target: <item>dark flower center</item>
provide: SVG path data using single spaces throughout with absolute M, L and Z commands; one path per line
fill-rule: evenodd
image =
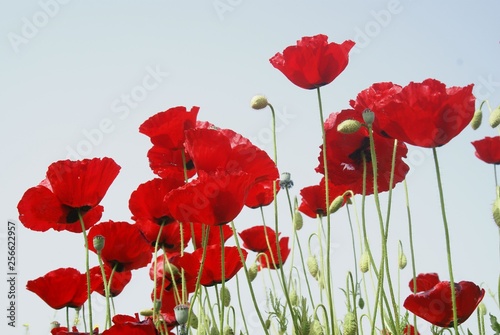
M 81 216 L 85 215 L 92 207 L 87 205 L 80 207 L 76 208 L 70 207 L 66 207 L 70 209 L 69 210 L 66 216 L 66 223 L 74 223 L 78 221 L 79 219 L 79 212 Z
M 363 156 L 367 164 L 371 162 L 370 143 L 369 139 L 368 137 L 364 137 L 361 142 L 360 145 L 357 150 L 356 150 L 348 156 L 351 159 L 358 165 L 362 164 L 363 160 Z

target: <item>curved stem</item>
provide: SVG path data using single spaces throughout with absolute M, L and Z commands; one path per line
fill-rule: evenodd
M 441 209 L 444 228 L 447 255 L 448 267 L 450 279 L 450 285 L 452 302 L 453 314 L 453 325 L 456 335 L 459 335 L 458 326 L 457 311 L 456 296 L 455 285 L 453 273 L 450 238 L 445 206 L 444 197 L 440 172 L 437 154 L 436 148 L 431 148 L 433 149 L 433 153 L 439 192 Z

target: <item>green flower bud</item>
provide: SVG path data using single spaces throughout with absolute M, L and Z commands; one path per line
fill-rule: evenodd
M 361 128 L 362 124 L 358 121 L 349 119 L 342 122 L 337 126 L 337 131 L 344 134 L 351 134 L 356 132 Z
M 100 253 L 104 247 L 105 243 L 105 237 L 101 235 L 96 235 L 93 239 L 93 246 L 97 253 Z
M 365 109 L 362 114 L 363 119 L 366 125 L 370 126 L 373 124 L 375 117 L 375 113 L 369 109 Z
M 471 127 L 473 130 L 477 130 L 480 126 L 482 122 L 482 111 L 479 107 L 475 112 L 472 119 L 470 123 Z
M 270 329 L 271 325 L 271 320 L 269 319 L 268 318 L 265 322 L 265 327 L 268 331 Z
M 258 267 L 256 263 L 253 263 L 248 269 L 248 278 L 250 281 L 251 282 L 255 279 L 258 273 Z
M 210 331 L 210 335 L 220 335 L 220 333 L 217 327 L 215 325 L 211 327 Z
M 398 264 L 400 269 L 404 269 L 406 267 L 407 263 L 407 258 L 402 250 L 400 250 L 399 255 Z
M 360 264 L 360 269 L 362 273 L 365 273 L 369 271 L 369 267 L 370 261 L 369 253 L 366 251 L 364 251 L 361 257 Z
M 491 112 L 489 119 L 490 126 L 493 128 L 496 128 L 500 123 L 500 106 L 496 108 Z
M 223 290 L 221 286 L 220 295 L 224 306 L 227 307 L 230 305 L 231 297 L 230 292 L 226 286 L 225 285 Z
M 310 332 L 311 335 L 324 335 L 324 332 L 323 327 L 319 321 L 318 319 L 314 319 L 312 323 L 311 329 Z
M 356 335 L 357 333 L 358 328 L 357 321 L 354 314 L 355 313 L 349 312 L 345 315 L 344 320 L 344 335 Z
M 334 213 L 340 209 L 344 203 L 344 197 L 342 196 L 337 196 L 332 202 L 329 207 L 329 210 L 330 214 Z
M 493 218 L 498 227 L 500 228 L 500 198 L 497 198 L 494 203 L 493 206 Z
M 482 302 L 481 302 L 478 307 L 478 312 L 479 310 L 480 315 L 485 316 L 487 314 L 487 310 L 486 305 Z
M 310 273 L 314 278 L 317 278 L 319 268 L 317 260 L 315 256 L 310 255 L 307 260 L 307 266 Z
M 233 335 L 235 334 L 233 330 L 230 326 L 226 326 L 224 329 L 224 333 L 222 334 L 227 335 Z
M 363 309 L 365 305 L 365 303 L 363 299 L 363 298 L 360 297 L 358 300 L 358 307 L 361 309 Z
M 141 316 L 153 316 L 153 314 L 154 314 L 152 309 L 143 309 L 145 310 L 141 310 L 140 313 Z
M 268 101 L 266 97 L 261 95 L 256 95 L 251 99 L 251 103 L 250 104 L 253 109 L 258 110 L 262 109 L 268 106 L 269 105 Z
M 290 302 L 292 306 L 298 306 L 298 295 L 295 289 L 295 288 L 291 287 L 293 288 L 290 291 L 289 296 Z
M 294 229 L 298 231 L 299 230 L 303 227 L 303 218 L 301 212 L 297 210 L 294 211 L 293 219 L 293 223 Z
M 306 334 L 304 335 L 310 334 L 311 328 L 311 324 L 308 320 L 304 320 L 301 326 L 301 334 Z

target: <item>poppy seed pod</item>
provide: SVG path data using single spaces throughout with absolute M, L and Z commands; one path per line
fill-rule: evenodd
M 337 131 L 344 134 L 350 134 L 355 133 L 361 128 L 362 124 L 359 121 L 355 120 L 349 119 L 340 123 L 337 127 Z
M 496 108 L 491 112 L 489 119 L 490 126 L 493 128 L 496 128 L 500 123 L 500 106 Z
M 104 236 L 100 235 L 96 235 L 93 239 L 93 245 L 95 249 L 98 253 L 101 252 L 104 247 L 105 243 L 105 239 Z
M 291 174 L 288 172 L 282 172 L 280 178 L 279 185 L 281 189 L 290 189 L 294 184 L 292 180 L 291 179 Z
M 185 304 L 181 304 L 174 307 L 174 311 L 175 317 L 177 322 L 182 325 L 186 324 L 188 320 L 189 310 L 189 306 Z
M 375 117 L 375 116 L 374 112 L 369 109 L 365 109 L 362 114 L 362 117 L 366 125 L 370 126 L 373 124 Z
M 50 323 L 51 330 L 52 329 L 54 329 L 60 327 L 60 323 L 58 321 L 54 321 Z
M 266 97 L 261 95 L 256 95 L 251 99 L 251 103 L 250 104 L 253 109 L 258 110 L 262 109 L 268 106 L 269 105 L 268 101 Z
M 473 130 L 477 130 L 480 126 L 482 122 L 482 111 L 480 108 L 476 110 L 470 123 L 471 127 Z

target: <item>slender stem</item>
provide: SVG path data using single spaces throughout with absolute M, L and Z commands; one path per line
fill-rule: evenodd
M 432 148 L 433 152 L 434 159 L 440 199 L 441 209 L 444 228 L 445 234 L 447 257 L 450 280 L 450 285 L 452 302 L 453 314 L 453 324 L 456 335 L 459 335 L 458 327 L 457 310 L 456 297 L 455 284 L 453 274 L 452 260 L 451 251 L 451 246 L 449 232 L 448 224 L 446 214 L 444 197 L 440 172 L 437 154 L 436 148 Z
M 248 328 L 244 311 L 243 307 L 242 302 L 240 291 L 239 277 L 240 276 L 236 275 L 236 286 L 237 290 L 238 302 L 240 310 L 243 323 L 246 333 L 247 334 L 249 334 L 249 332 Z
M 221 249 L 221 291 L 223 295 L 225 294 L 225 259 L 224 238 L 224 234 L 222 226 L 223 225 L 219 226 L 220 233 Z M 222 297 L 222 302 L 220 305 L 220 334 L 223 334 L 224 326 L 224 310 L 225 306 L 224 301 L 225 297 L 223 296 Z
M 91 295 L 92 291 L 91 286 L 91 281 L 89 269 L 90 269 L 89 262 L 89 245 L 86 230 L 85 224 L 80 210 L 78 210 L 78 215 L 79 221 L 81 225 L 83 238 L 84 238 L 84 243 L 86 252 L 85 253 L 85 261 L 87 285 L 88 304 L 89 310 L 89 330 L 92 335 L 93 333 L 92 310 L 92 306 Z
M 105 295 L 106 305 L 106 318 L 105 329 L 108 329 L 111 325 L 110 304 L 109 295 L 109 289 L 108 281 L 106 277 L 105 268 L 102 259 L 101 255 L 101 251 L 98 251 L 97 254 L 102 277 Z

